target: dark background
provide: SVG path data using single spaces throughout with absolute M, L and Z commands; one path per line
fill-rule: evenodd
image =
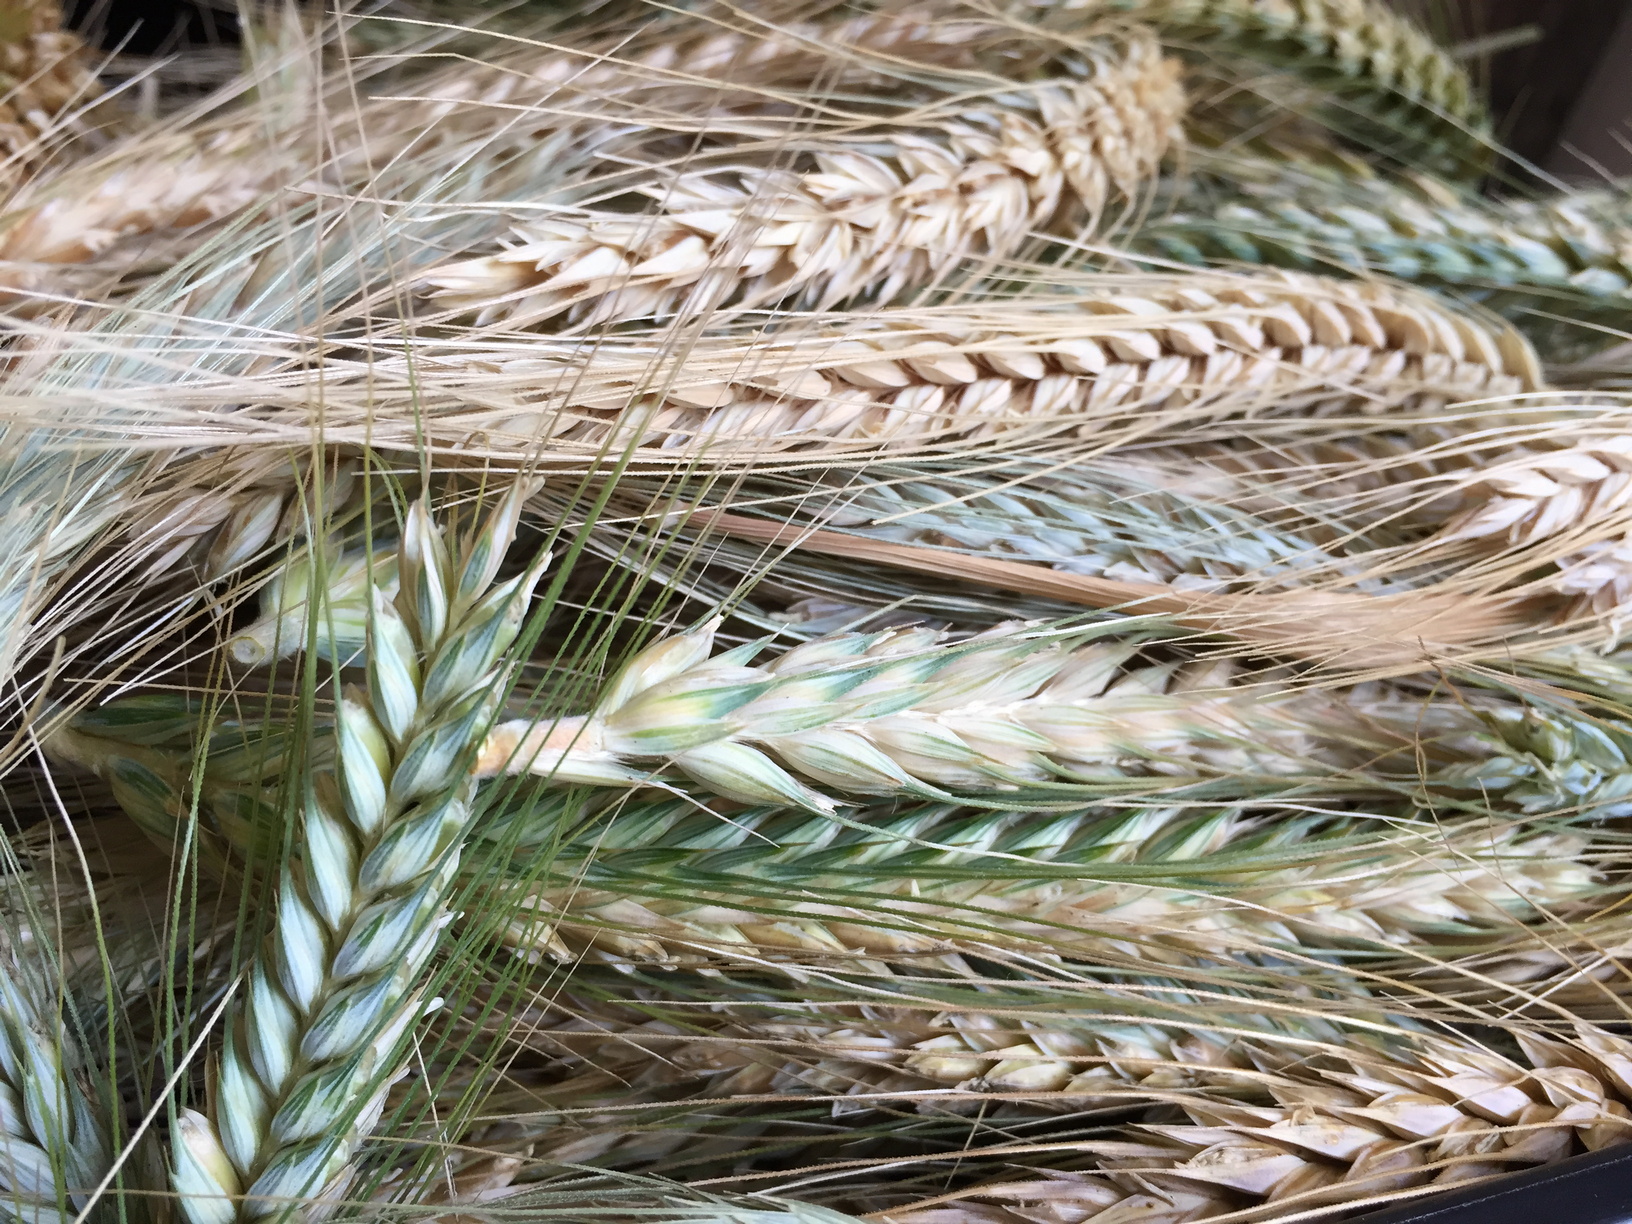
M 1535 41 L 1469 57 L 1469 64 L 1487 85 L 1502 138 L 1520 157 L 1554 174 L 1578 180 L 1632 174 L 1632 62 L 1632 0 L 1395 0 L 1396 6 L 1412 13 L 1448 42 L 1477 48 L 1482 38 L 1531 28 Z M 230 0 L 75 0 L 70 22 L 109 50 L 120 48 L 128 55 L 163 55 L 185 46 L 233 44 L 237 38 Z

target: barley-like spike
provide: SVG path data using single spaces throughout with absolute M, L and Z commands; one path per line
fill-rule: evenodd
M 808 169 L 786 167 L 785 139 L 775 142 L 766 165 L 753 166 L 754 155 L 734 154 L 722 168 L 700 153 L 698 168 L 666 173 L 638 189 L 659 205 L 657 214 L 567 213 L 518 226 L 517 243 L 500 252 L 434 269 L 422 280 L 434 305 L 488 323 L 530 324 L 561 318 L 572 331 L 635 319 L 685 317 L 778 305 L 823 311 L 847 299 L 883 303 L 945 279 L 969 264 L 1004 260 L 1036 232 L 1064 226 L 1074 233 L 1095 229 L 1115 197 L 1134 198 L 1177 135 L 1184 104 L 1174 61 L 1164 60 L 1153 40 L 1137 37 L 1103 47 L 1047 82 L 1009 89 L 981 106 L 960 93 L 957 116 L 935 126 L 902 131 L 898 123 L 866 136 L 824 139 L 810 146 Z
M 410 678 L 415 705 L 401 721 L 382 691 L 379 666 L 371 670 L 370 691 L 341 693 L 331 769 L 314 773 L 305 783 L 296 859 L 282 869 L 273 933 L 249 968 L 242 1001 L 225 1037 L 211 1115 L 183 1110 L 176 1132 L 173 1184 L 192 1224 L 266 1218 L 304 1219 L 303 1201 L 333 1193 L 345 1175 L 356 1138 L 370 1128 L 395 1072 L 390 1060 L 397 1040 L 423 1009 L 418 979 L 444 921 L 442 892 L 454 872 L 474 793 L 469 764 L 503 680 L 502 656 L 519 630 L 542 560 L 521 576 L 480 592 L 460 585 L 472 565 L 491 583 L 494 557 L 509 544 L 516 516 L 501 506 L 445 567 L 430 564 L 444 548 L 423 506 L 415 506 L 407 532 L 420 543 L 400 560 L 404 593 L 420 593 L 418 609 L 405 599 L 374 598 L 368 635 L 373 653 L 409 650 L 393 670 Z M 433 624 L 421 613 L 433 584 L 452 614 Z
M 1632 1043 L 1582 1024 L 1572 1040 L 1516 1034 L 1524 1056 L 1510 1059 L 1463 1038 L 1426 1038 L 1405 1058 L 1352 1053 L 1323 1066 L 1281 1065 L 1265 1077 L 1273 1103 L 1185 1102 L 1186 1123 L 1134 1126 L 1113 1142 L 1084 1142 L 1083 1153 L 1098 1151 L 1097 1170 L 1050 1170 L 1037 1178 L 1008 1178 L 888 1211 L 887 1218 L 899 1224 L 1069 1224 L 1096 1219 L 1170 1221 L 1209 1219 L 1258 1220 L 1365 1200 L 1391 1191 L 1442 1189 L 1632 1141 Z
M 1070 652 L 1055 640 L 1001 628 L 959 645 L 939 645 L 939 634 L 923 629 L 843 634 L 797 646 L 766 665 L 749 666 L 752 647 L 706 659 L 717 621 L 660 642 L 633 658 L 591 714 L 551 720 L 514 720 L 495 727 L 482 751 L 479 774 L 532 772 L 563 783 L 633 787 L 667 764 L 725 798 L 832 812 L 836 802 L 809 782 L 849 795 L 909 795 L 946 799 L 947 791 L 1016 792 L 1060 782 L 1101 783 L 1134 775 L 1271 777 L 1336 768 L 1361 740 L 1366 759 L 1408 742 L 1399 731 L 1365 733 L 1339 697 L 1315 691 L 1289 693 L 1269 680 L 1242 687 L 1229 663 L 1135 666 L 1136 641 L 1095 643 Z
M 1535 317 L 1537 311 L 1612 322 L 1623 316 L 1632 297 L 1632 260 L 1628 256 L 1632 219 L 1624 188 L 1582 190 L 1546 198 L 1495 203 L 1470 196 L 1423 175 L 1398 178 L 1329 175 L 1311 166 L 1238 158 L 1201 158 L 1205 172 L 1187 198 L 1132 239 L 1133 248 L 1196 264 L 1248 262 L 1323 272 L 1347 270 L 1458 290 L 1510 315 L 1518 325 L 1551 337 L 1558 324 Z
M 113 1154 L 100 1104 L 81 1080 L 83 1072 L 71 1033 L 54 1007 L 45 1005 L 38 974 L 27 971 L 9 949 L 0 946 L 0 1220 L 13 1220 L 18 1224 L 70 1224 L 87 1206 L 112 1167 Z
M 728 823 L 676 800 L 621 809 L 613 821 L 562 847 L 548 877 L 499 894 L 517 910 L 503 938 L 523 952 L 578 961 L 685 963 L 746 953 L 755 958 L 913 957 L 986 946 L 1042 947 L 1067 956 L 1106 950 L 1158 961 L 1248 948 L 1347 948 L 1379 953 L 1397 945 L 1510 939 L 1517 923 L 1577 907 L 1599 888 L 1585 833 L 1472 819 L 1431 825 L 1366 817 L 1273 815 L 1240 807 L 1204 812 L 1159 807 L 1130 813 L 1095 808 L 1062 814 L 972 813 L 939 805 L 861 812 L 853 825 L 772 809 L 735 813 Z
M 1091 8 L 1129 13 L 1157 28 L 1167 39 L 1234 67 L 1245 57 L 1288 70 L 1335 96 L 1337 103 L 1322 110 L 1322 119 L 1386 154 L 1464 177 L 1479 177 L 1489 163 L 1490 120 L 1471 77 L 1461 63 L 1412 22 L 1376 0 L 1098 0 Z
M 1029 431 L 1097 435 L 1136 419 L 1145 437 L 1166 413 L 1187 425 L 1197 414 L 1384 414 L 1403 408 L 1427 412 L 1456 401 L 1514 394 L 1541 385 L 1540 364 L 1523 337 L 1409 289 L 1274 272 L 1251 276 L 1185 275 L 1066 279 L 1057 293 L 1000 303 L 880 311 L 830 330 L 698 340 L 680 361 L 662 344 L 607 338 L 592 347 L 542 337 L 518 353 L 428 354 L 409 368 L 384 353 L 368 367 L 369 404 L 399 393 L 422 405 L 438 382 L 475 380 L 531 410 L 490 420 L 487 445 L 501 454 L 548 439 L 584 454 L 633 443 L 651 455 L 720 454 L 811 446 L 877 449 Z M 469 403 L 453 402 L 461 446 L 470 442 Z

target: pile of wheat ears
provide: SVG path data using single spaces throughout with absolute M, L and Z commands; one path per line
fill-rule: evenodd
M 46 0 L 0 10 L 0 1223 L 239 1224 L 375 1217 L 755 1224 L 1168 1224 L 1333 1219 L 1632 1142 L 1632 489 L 1632 203 L 1625 184 L 1519 186 L 1465 62 L 1378 0 L 607 0 L 242 6 L 237 70 L 202 48 L 144 66 L 83 44 Z

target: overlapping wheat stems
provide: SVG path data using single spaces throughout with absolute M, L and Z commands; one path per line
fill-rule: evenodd
M 1416 25 L 1392 9 L 1373 0 L 1100 0 L 1089 9 L 1127 12 L 1155 26 L 1165 38 L 1234 68 L 1245 57 L 1288 70 L 1333 95 L 1335 103 L 1322 109 L 1322 119 L 1387 154 L 1464 177 L 1477 176 L 1487 167 L 1491 120 L 1466 68 Z M 1048 0 L 1026 0 L 1039 8 Z
M 83 1079 L 85 1072 L 71 1029 L 60 1013 L 62 1001 L 46 990 L 37 966 L 25 965 L 14 949 L 0 944 L 0 1219 L 16 1220 L 16 1224 L 67 1224 L 92 1206 L 92 1198 L 112 1169 L 113 1154 L 102 1102 L 96 1099 Z M 106 1206 L 96 1216 L 106 1216 Z
M 1059 814 L 980 813 L 939 805 L 861 810 L 852 824 L 772 808 L 735 813 L 728 823 L 679 801 L 626 806 L 610 821 L 563 842 L 544 878 L 495 888 L 493 906 L 516 909 L 503 938 L 522 951 L 553 958 L 679 964 L 723 958 L 916 959 L 954 951 L 997 948 L 1180 961 L 1198 950 L 1215 956 L 1241 950 L 1342 948 L 1375 956 L 1400 946 L 1501 947 L 1526 922 L 1583 910 L 1600 890 L 1598 858 L 1617 853 L 1614 838 L 1596 849 L 1585 831 L 1465 818 L 1436 825 L 1408 818 L 1306 814 L 1237 806 L 1213 810 L 1091 808 Z M 554 821 L 520 813 L 515 819 L 550 830 Z
M 1340 177 L 1306 163 L 1203 155 L 1199 180 L 1171 211 L 1138 233 L 1132 246 L 1198 265 L 1239 262 L 1327 272 L 1346 270 L 1458 290 L 1503 311 L 1518 324 L 1546 337 L 1559 328 L 1556 316 L 1614 322 L 1632 299 L 1632 261 L 1627 253 L 1632 217 L 1623 187 L 1581 190 L 1533 200 L 1488 202 L 1422 175 L 1393 178 L 1356 174 Z
M 1073 233 L 1096 228 L 1114 198 L 1134 199 L 1178 135 L 1185 103 L 1176 68 L 1147 36 L 1102 44 L 1037 84 L 1005 84 L 1002 93 L 976 102 L 961 91 L 954 114 L 938 116 L 934 105 L 868 133 L 802 139 L 782 134 L 761 146 L 695 151 L 680 171 L 655 167 L 653 179 L 635 189 L 656 202 L 656 213 L 568 212 L 517 226 L 517 243 L 493 254 L 434 269 L 423 278 L 433 305 L 486 323 L 533 324 L 557 319 L 570 331 L 635 319 L 689 317 L 773 306 L 825 310 L 846 299 L 885 303 L 977 265 L 1012 256 L 1032 234 L 1064 225 Z
M 519 577 L 494 584 L 516 526 L 525 490 L 519 484 L 457 551 L 450 551 L 421 501 L 408 511 L 398 569 L 401 587 L 395 602 L 372 589 L 368 691 L 340 694 L 333 770 L 302 780 L 296 857 L 281 870 L 274 930 L 249 968 L 244 995 L 224 1039 L 211 1115 L 184 1109 L 175 1123 L 173 1181 L 187 1217 L 196 1222 L 303 1216 L 302 1200 L 321 1195 L 344 1176 L 356 1138 L 372 1124 L 394 1071 L 390 1061 L 398 1038 L 423 1009 L 417 980 L 444 923 L 443 892 L 454 872 L 474 793 L 469 764 L 503 683 L 502 656 L 520 629 L 531 588 L 542 572 L 542 558 Z

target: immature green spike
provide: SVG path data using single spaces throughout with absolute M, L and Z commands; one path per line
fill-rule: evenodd
M 365 566 L 341 595 L 355 604 L 370 651 L 407 650 L 411 657 L 370 669 L 383 692 L 342 691 L 335 723 L 323 728 L 295 786 L 300 805 L 294 855 L 279 863 L 273 932 L 250 967 L 249 987 L 227 1021 L 231 1029 L 209 1111 L 182 1110 L 175 1134 L 172 1182 L 190 1224 L 306 1219 L 310 1206 L 341 1191 L 356 1144 L 377 1119 L 395 1072 L 395 1045 L 423 1010 L 421 974 L 445 922 L 444 893 L 458 866 L 457 844 L 470 820 L 475 789 L 469 766 L 504 680 L 504 653 L 521 628 L 523 611 L 544 562 L 490 591 L 497 559 L 513 537 L 518 507 L 508 504 L 461 550 L 449 550 L 423 503 L 414 506 L 395 565 L 402 585 L 394 603 L 383 598 L 381 571 Z M 236 766 L 225 785 L 204 787 L 213 807 L 272 799 L 284 764 L 225 727 L 209 737 Z M 99 759 L 93 736 L 68 732 L 77 759 L 117 769 L 120 749 L 109 744 Z M 321 589 L 307 596 L 320 622 L 328 610 Z M 144 709 L 155 732 L 166 725 L 160 712 Z M 119 720 L 102 717 L 98 729 L 118 729 Z M 528 490 L 517 485 L 508 500 L 518 503 Z M 211 752 L 201 754 L 208 783 Z
M 628 806 L 564 839 L 543 879 L 533 879 L 525 850 L 513 860 L 520 883 L 496 882 L 501 908 L 520 905 L 504 937 L 525 952 L 576 961 L 683 963 L 741 956 L 887 959 L 994 946 L 1081 956 L 1108 953 L 1174 962 L 1243 950 L 1340 948 L 1376 956 L 1401 947 L 1510 939 L 1517 925 L 1578 906 L 1599 890 L 1589 835 L 1573 830 L 1469 818 L 1441 820 L 1302 814 L 1271 809 L 1093 808 L 1065 813 L 972 812 L 940 805 L 868 809 L 847 823 L 785 810 L 749 810 L 724 819 L 680 801 Z M 559 815 L 522 807 L 492 831 L 497 839 L 560 828 Z

